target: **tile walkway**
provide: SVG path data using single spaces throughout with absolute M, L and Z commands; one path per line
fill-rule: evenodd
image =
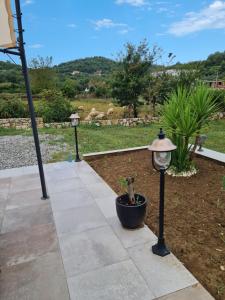
M 86 162 L 76 163 L 65 162 L 45 165 L 46 180 L 51 200 L 40 200 L 41 193 L 37 167 L 27 167 L 0 171 L 0 263 L 1 267 L 0 280 L 0 299 L 5 300 L 23 299 L 36 300 L 138 300 L 149 300 L 153 299 L 170 300 L 208 300 L 213 299 L 176 257 L 172 254 L 163 258 L 153 255 L 150 249 L 157 239 L 147 226 L 136 230 L 127 230 L 121 227 L 116 215 L 115 202 L 116 194 Z

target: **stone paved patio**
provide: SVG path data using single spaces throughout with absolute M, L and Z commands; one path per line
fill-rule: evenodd
M 153 299 L 170 300 L 208 300 L 213 299 L 198 282 L 172 254 L 163 258 L 153 255 L 150 249 L 156 241 L 156 237 L 146 226 L 137 230 L 126 230 L 122 228 L 116 216 L 116 212 L 114 203 L 116 195 L 85 161 L 78 163 L 65 162 L 45 165 L 46 177 L 50 199 L 45 201 L 40 200 L 41 192 L 38 171 L 36 166 L 0 171 L 0 263 L 1 267 L 0 280 L 0 298 L 4 300 L 24 299 L 35 300 L 120 300 L 149 300 Z

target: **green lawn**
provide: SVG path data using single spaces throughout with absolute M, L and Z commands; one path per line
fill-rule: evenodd
M 208 138 L 206 142 L 205 147 L 213 150 L 225 153 L 225 120 L 218 120 L 220 121 L 215 121 L 211 122 L 209 127 L 205 131 Z
M 131 128 L 116 126 L 109 127 L 81 126 L 78 128 L 79 144 L 80 151 L 82 154 L 92 152 L 96 152 L 109 150 L 126 148 L 147 145 L 155 138 L 159 130 L 159 125 L 154 124 L 146 126 L 140 126 Z M 205 147 L 221 152 L 225 152 L 225 120 L 211 122 L 209 127 L 204 132 L 208 137 Z M 53 143 L 68 143 L 68 150 L 64 153 L 57 153 L 54 157 L 53 161 L 68 159 L 71 153 L 74 154 L 74 131 L 72 127 L 67 129 L 41 129 L 38 131 L 42 134 L 51 134 L 62 135 L 62 140 Z M 29 130 L 0 129 L 0 136 L 21 134 L 24 135 L 30 135 L 33 133 Z
M 78 128 L 79 148 L 82 154 L 86 153 L 120 149 L 145 145 L 150 143 L 150 142 L 156 135 L 158 131 L 158 127 L 155 125 L 150 125 L 148 126 L 144 126 L 129 128 L 118 126 L 107 127 L 85 126 L 81 126 Z M 68 159 L 70 153 L 74 154 L 74 131 L 71 127 L 70 129 L 48 129 L 48 133 L 54 134 L 58 134 L 63 136 L 63 141 L 69 145 L 67 153 L 57 154 L 55 155 L 54 160 Z M 40 130 L 41 133 L 46 132 L 46 129 Z

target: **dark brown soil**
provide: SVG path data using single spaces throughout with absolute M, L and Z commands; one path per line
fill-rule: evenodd
M 222 177 L 225 176 L 225 166 L 212 161 L 200 158 L 195 158 L 196 164 L 199 170 L 198 174 L 190 178 L 176 178 L 166 175 L 165 198 L 165 231 L 166 241 L 171 250 L 196 277 L 211 294 L 218 300 L 225 300 L 225 194 L 222 184 Z M 145 195 L 149 200 L 149 202 L 146 219 L 146 223 L 157 235 L 158 227 L 159 182 L 159 174 L 153 169 L 149 151 L 145 150 L 119 154 L 88 158 L 90 164 L 119 195 L 125 192 L 119 183 L 119 178 L 130 176 L 135 176 L 135 192 Z

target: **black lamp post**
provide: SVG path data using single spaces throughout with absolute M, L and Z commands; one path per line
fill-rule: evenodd
M 175 150 L 176 146 L 172 143 L 170 139 L 166 138 L 163 132 L 162 127 L 158 135 L 158 139 L 154 140 L 152 144 L 148 148 L 152 153 L 152 162 L 153 166 L 156 170 L 160 172 L 160 191 L 159 214 L 159 235 L 157 244 L 153 245 L 152 248 L 153 253 L 162 257 L 171 253 L 166 246 L 164 236 L 164 196 L 165 176 L 165 172 L 170 165 L 171 159 L 171 151 Z
M 80 162 L 81 160 L 79 156 L 78 144 L 77 131 L 77 126 L 79 125 L 79 121 L 80 117 L 79 117 L 78 113 L 74 113 L 76 114 L 71 114 L 70 118 L 71 120 L 71 124 L 73 128 L 74 126 L 75 136 L 75 147 L 76 153 L 75 162 Z

